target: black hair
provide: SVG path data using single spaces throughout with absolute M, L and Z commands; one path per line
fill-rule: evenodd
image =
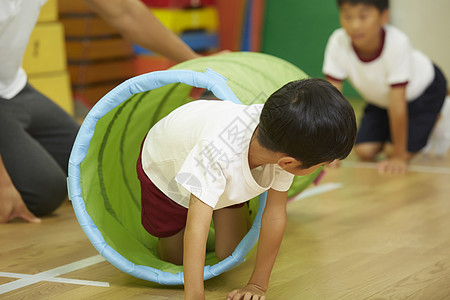
M 343 159 L 348 156 L 354 144 L 356 135 L 356 122 L 353 108 L 343 95 L 332 84 L 322 79 L 315 78 L 294 81 L 285 85 L 271 95 L 266 102 L 261 112 L 257 135 L 258 142 L 265 148 L 272 151 L 286 154 L 301 162 L 301 168 L 305 169 L 320 163 L 330 162 L 336 159 Z
M 364 4 L 374 6 L 381 12 L 389 8 L 389 0 L 337 0 L 337 3 L 338 7 L 346 3 L 348 3 L 352 5 L 360 4 Z

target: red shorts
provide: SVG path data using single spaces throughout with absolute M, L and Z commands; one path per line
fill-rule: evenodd
M 143 170 L 141 161 L 142 147 L 137 163 L 137 173 L 141 188 L 141 222 L 144 228 L 152 235 L 159 238 L 169 237 L 176 234 L 185 227 L 186 223 L 188 209 L 178 204 L 172 200 L 156 187 L 153 183 L 147 176 Z M 245 203 L 234 205 L 229 208 L 235 208 L 242 207 Z
M 141 222 L 144 228 L 152 235 L 159 238 L 172 236 L 177 233 L 185 227 L 188 209 L 176 203 L 159 190 L 147 176 L 143 170 L 141 160 L 141 155 L 140 153 L 137 163 L 137 173 L 141 188 Z

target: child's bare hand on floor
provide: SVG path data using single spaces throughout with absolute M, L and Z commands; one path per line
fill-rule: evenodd
M 234 290 L 228 294 L 227 299 L 228 300 L 264 300 L 266 299 L 265 295 L 265 291 L 260 287 L 258 285 L 252 284 L 248 284 L 247 286 L 241 289 Z
M 394 157 L 389 159 L 382 161 L 378 163 L 378 169 L 379 173 L 384 174 L 405 174 L 407 170 L 407 161 L 403 159 Z

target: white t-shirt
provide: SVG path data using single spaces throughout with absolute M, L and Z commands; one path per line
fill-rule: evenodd
M 191 193 L 208 205 L 215 209 L 226 207 L 247 201 L 271 188 L 280 191 L 288 191 L 293 179 L 293 175 L 283 170 L 277 165 L 272 164 L 266 165 L 250 170 L 248 159 L 249 143 L 257 125 L 263 104 L 247 105 L 240 105 L 225 101 L 216 101 L 198 100 L 179 107 L 152 127 L 144 141 L 142 153 L 142 164 L 144 171 L 149 178 L 161 191 L 178 204 L 188 208 Z
M 368 102 L 383 108 L 388 107 L 389 97 L 389 93 L 391 86 L 407 83 L 406 88 L 406 97 L 407 101 L 411 101 L 420 96 L 434 79 L 434 69 L 431 60 L 420 52 L 412 48 L 408 38 L 406 35 L 391 25 L 386 25 L 384 28 L 385 33 L 384 42 L 379 56 L 369 61 L 363 61 L 355 51 L 350 38 L 342 28 L 335 30 L 329 39 L 325 52 L 325 56 L 323 68 L 323 73 L 332 78 L 339 80 L 349 79 L 353 85 Z
M 39 15 L 41 7 L 48 0 L 1 0 L 0 3 L 0 91 L 0 97 L 7 99 L 13 98 L 23 89 L 27 81 L 27 76 L 25 72 L 21 67 L 23 57 L 32 31 Z

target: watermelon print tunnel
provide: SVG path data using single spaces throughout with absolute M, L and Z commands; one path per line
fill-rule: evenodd
M 159 120 L 176 108 L 194 99 L 190 96 L 194 87 L 209 90 L 219 99 L 244 104 L 263 103 L 269 95 L 288 82 L 307 77 L 304 73 L 292 64 L 278 58 L 261 53 L 240 52 L 200 58 L 179 64 L 166 71 L 158 71 L 138 76 L 125 81 L 105 95 L 90 111 L 82 124 L 73 147 L 69 162 L 69 172 L 68 183 L 69 195 L 77 218 L 83 230 L 93 245 L 104 258 L 120 270 L 138 278 L 165 285 L 183 285 L 183 267 L 160 260 L 156 252 L 158 239 L 150 235 L 141 225 L 140 186 L 136 172 L 136 164 L 142 140 L 150 128 Z M 250 254 L 258 240 L 261 218 L 265 203 L 265 194 L 249 201 L 253 226 L 231 255 L 222 261 L 218 261 L 214 252 L 207 252 L 204 270 L 205 280 L 216 276 L 242 263 Z M 296 195 L 308 186 L 319 174 L 319 170 L 310 175 L 295 178 L 289 193 L 290 197 Z M 207 243 L 214 242 L 214 229 L 212 224 Z

